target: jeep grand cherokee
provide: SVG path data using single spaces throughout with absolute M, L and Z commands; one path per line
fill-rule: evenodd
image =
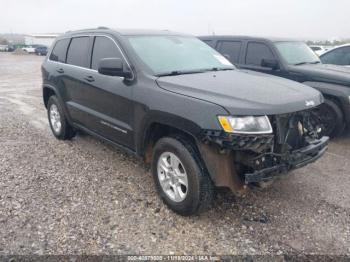
M 71 139 L 77 130 L 82 130 L 142 158 L 150 165 L 157 189 L 164 202 L 173 210 L 183 215 L 194 214 L 208 207 L 212 201 L 215 187 L 227 187 L 237 194 L 243 193 L 249 184 L 265 182 L 314 161 L 323 155 L 327 147 L 328 137 L 318 138 L 319 127 L 313 121 L 311 109 L 323 102 L 323 96 L 314 89 L 289 80 L 254 72 L 240 71 L 214 49 L 192 36 L 164 31 L 118 31 L 102 28 L 70 32 L 58 37 L 42 66 L 44 104 L 47 109 L 49 123 L 53 133 L 58 139 Z

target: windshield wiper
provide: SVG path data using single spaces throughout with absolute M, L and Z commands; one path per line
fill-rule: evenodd
M 211 68 L 203 70 L 204 71 L 223 71 L 230 70 L 234 70 L 234 68 L 228 68 L 230 67 L 225 68 L 227 67 L 223 68 L 214 67 L 212 68 Z
M 191 70 L 176 70 L 169 72 L 157 74 L 156 76 L 160 77 L 167 76 L 173 76 L 187 74 L 194 74 L 207 72 L 212 71 L 219 71 L 230 70 L 234 70 L 234 68 L 222 68 L 214 67 L 212 68 L 205 69 Z
M 168 76 L 173 76 L 187 74 L 191 74 L 202 73 L 205 71 L 201 70 L 192 70 L 186 71 L 178 70 L 174 70 L 174 71 L 163 73 L 162 73 L 155 75 L 159 77 Z
M 319 61 L 315 61 L 313 62 L 302 62 L 296 63 L 293 65 L 298 65 L 311 64 L 316 64 L 321 62 Z

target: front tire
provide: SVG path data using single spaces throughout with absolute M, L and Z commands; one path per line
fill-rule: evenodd
M 165 204 L 172 210 L 181 215 L 187 216 L 195 214 L 205 210 L 210 206 L 214 195 L 214 186 L 207 172 L 203 167 L 193 144 L 185 139 L 178 137 L 164 137 L 157 142 L 154 148 L 152 162 L 152 172 L 157 190 Z
M 320 134 L 320 136 L 324 136 L 335 137 L 339 136 L 344 130 L 345 126 L 343 113 L 338 104 L 333 101 L 329 99 L 325 99 L 324 103 L 319 106 L 316 113 L 317 114 L 323 128 Z
M 75 131 L 71 125 L 69 124 L 62 108 L 61 104 L 56 96 L 51 96 L 48 101 L 47 108 L 48 118 L 51 130 L 54 135 L 57 139 L 63 140 L 67 140 L 73 138 L 75 135 Z

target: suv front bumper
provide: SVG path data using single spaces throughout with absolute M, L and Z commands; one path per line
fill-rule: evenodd
M 277 156 L 279 160 L 279 164 L 278 164 L 249 173 L 244 174 L 245 182 L 246 184 L 254 182 L 261 182 L 268 181 L 276 177 L 284 175 L 289 171 L 295 169 L 302 167 L 317 160 L 324 154 L 327 149 L 329 138 L 327 137 L 321 137 L 323 138 L 310 142 L 309 145 L 300 149 L 289 152 L 282 155 L 274 156 L 276 158 Z

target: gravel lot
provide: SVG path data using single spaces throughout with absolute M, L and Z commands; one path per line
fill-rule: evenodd
M 350 255 L 350 135 L 346 135 L 331 142 L 329 150 L 322 159 L 278 181 L 270 188 L 250 191 L 245 198 L 237 198 L 228 192 L 219 194 L 211 210 L 199 216 L 184 218 L 168 210 L 162 203 L 155 192 L 152 178 L 147 167 L 142 163 L 118 150 L 87 135 L 79 135 L 70 142 L 56 141 L 49 129 L 41 94 L 41 81 L 40 66 L 43 58 L 32 55 L 18 56 L 0 52 L 0 246 L 0 254 L 222 254 L 297 254 L 304 253 Z

